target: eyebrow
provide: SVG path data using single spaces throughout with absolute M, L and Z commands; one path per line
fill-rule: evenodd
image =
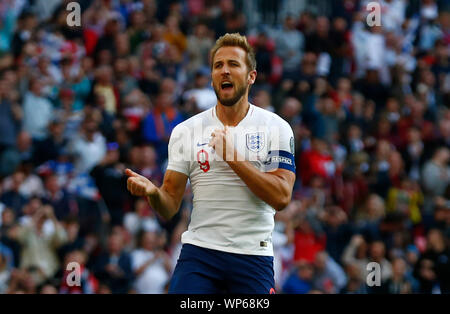
M 241 64 L 240 63 L 240 61 L 235 59 L 230 59 L 226 61 L 229 63 L 234 62 Z M 224 63 L 224 62 L 223 60 L 219 60 L 213 63 L 215 64 L 212 65 L 221 64 L 219 63 Z

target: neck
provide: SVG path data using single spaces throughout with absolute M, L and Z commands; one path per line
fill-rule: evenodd
M 231 126 L 233 127 L 239 124 L 240 121 L 244 119 L 249 109 L 249 105 L 247 95 L 244 95 L 235 105 L 231 106 L 224 106 L 218 101 L 216 108 L 216 112 L 218 119 L 222 122 L 224 126 Z

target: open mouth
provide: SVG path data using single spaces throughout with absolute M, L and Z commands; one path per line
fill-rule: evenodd
M 227 81 L 223 82 L 221 84 L 221 89 L 225 91 L 228 91 L 232 89 L 233 88 L 233 84 L 231 82 Z

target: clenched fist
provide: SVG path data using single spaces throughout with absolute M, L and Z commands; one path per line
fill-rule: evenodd
M 224 129 L 218 129 L 214 130 L 211 135 L 211 139 L 208 145 L 213 148 L 218 156 L 225 161 L 235 161 L 235 150 L 233 140 L 233 135 L 229 128 L 226 125 Z
M 128 177 L 127 182 L 127 188 L 130 192 L 132 195 L 144 197 L 152 195 L 156 193 L 157 193 L 157 187 L 149 180 L 143 176 L 140 175 L 136 173 L 129 169 L 125 169 L 125 173 Z

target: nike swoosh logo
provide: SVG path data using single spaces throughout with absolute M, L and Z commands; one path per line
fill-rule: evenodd
M 198 148 L 199 147 L 207 145 L 209 143 L 197 143 Z

